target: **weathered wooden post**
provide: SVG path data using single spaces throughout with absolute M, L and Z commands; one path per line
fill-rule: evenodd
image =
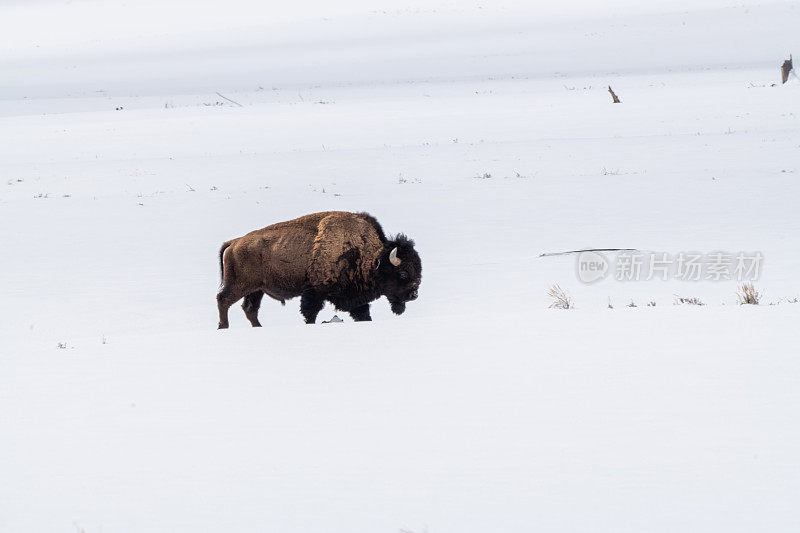
M 782 84 L 785 84 L 788 80 L 789 74 L 793 67 L 791 54 L 789 60 L 785 60 L 781 68 Z
M 613 99 L 613 103 L 621 103 L 621 102 L 610 86 L 608 86 L 608 90 L 610 93 Z

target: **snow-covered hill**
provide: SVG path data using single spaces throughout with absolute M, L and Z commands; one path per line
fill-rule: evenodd
M 794 504 L 800 491 L 799 362 L 792 326 L 800 317 L 799 251 L 800 139 L 797 78 L 781 87 L 778 67 L 797 45 L 798 6 L 790 3 L 562 3 L 557 5 L 429 3 L 297 4 L 276 12 L 255 4 L 76 2 L 0 6 L 0 49 L 4 58 L 0 95 L 0 275 L 0 532 L 77 531 L 602 531 L 795 531 L 800 525 Z M 390 233 L 404 232 L 415 239 L 424 267 L 420 298 L 396 318 L 383 300 L 372 305 L 374 322 L 305 326 L 296 301 L 263 303 L 260 329 L 251 329 L 237 305 L 231 311 L 231 330 L 215 331 L 219 243 L 277 221 L 328 209 L 370 211 Z M 736 306 L 737 281 L 616 281 L 614 273 L 591 285 L 578 281 L 576 255 L 546 255 L 585 248 L 634 248 L 651 253 L 760 253 L 761 306 Z M 552 310 L 545 291 L 555 283 L 569 291 L 576 309 Z M 676 296 L 700 298 L 706 306 L 673 305 Z M 623 101 L 612 105 L 608 84 Z

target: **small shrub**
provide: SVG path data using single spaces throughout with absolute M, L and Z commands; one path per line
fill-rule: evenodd
M 556 284 L 555 284 L 547 291 L 547 295 L 554 300 L 548 307 L 558 309 L 570 309 L 574 307 L 573 301 L 566 291 Z
M 637 306 L 633 300 L 631 300 L 629 304 L 626 306 L 632 308 L 637 307 Z
M 737 300 L 740 305 L 758 305 L 762 295 L 757 291 L 752 283 L 744 283 L 739 288 L 737 292 Z
M 656 303 L 653 299 L 646 304 L 649 307 L 655 307 L 656 305 Z
M 403 177 L 401 173 L 398 178 L 398 184 L 414 183 L 417 184 L 422 183 L 422 180 L 419 178 L 414 178 L 408 179 L 404 177 Z
M 608 299 L 608 309 L 612 309 L 615 307 L 612 304 L 610 297 Z
M 674 305 L 680 305 L 684 304 L 701 306 L 705 305 L 699 298 L 693 297 L 689 298 L 676 296 L 674 301 Z
M 772 306 L 778 305 L 783 302 L 791 304 L 800 302 L 800 298 L 799 300 L 798 297 L 794 297 L 790 298 L 780 298 L 776 301 L 774 302 L 770 302 L 769 305 Z

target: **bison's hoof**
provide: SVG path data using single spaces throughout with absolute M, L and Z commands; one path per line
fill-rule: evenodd
M 405 311 L 406 307 L 405 303 L 401 302 L 392 302 L 391 304 L 391 308 L 392 312 L 398 315 L 402 314 Z

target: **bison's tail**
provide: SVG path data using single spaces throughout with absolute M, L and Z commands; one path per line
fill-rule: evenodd
M 225 250 L 231 245 L 232 241 L 228 241 L 223 243 L 219 251 L 220 276 L 220 284 L 222 284 L 224 279 L 224 263 L 223 258 Z

